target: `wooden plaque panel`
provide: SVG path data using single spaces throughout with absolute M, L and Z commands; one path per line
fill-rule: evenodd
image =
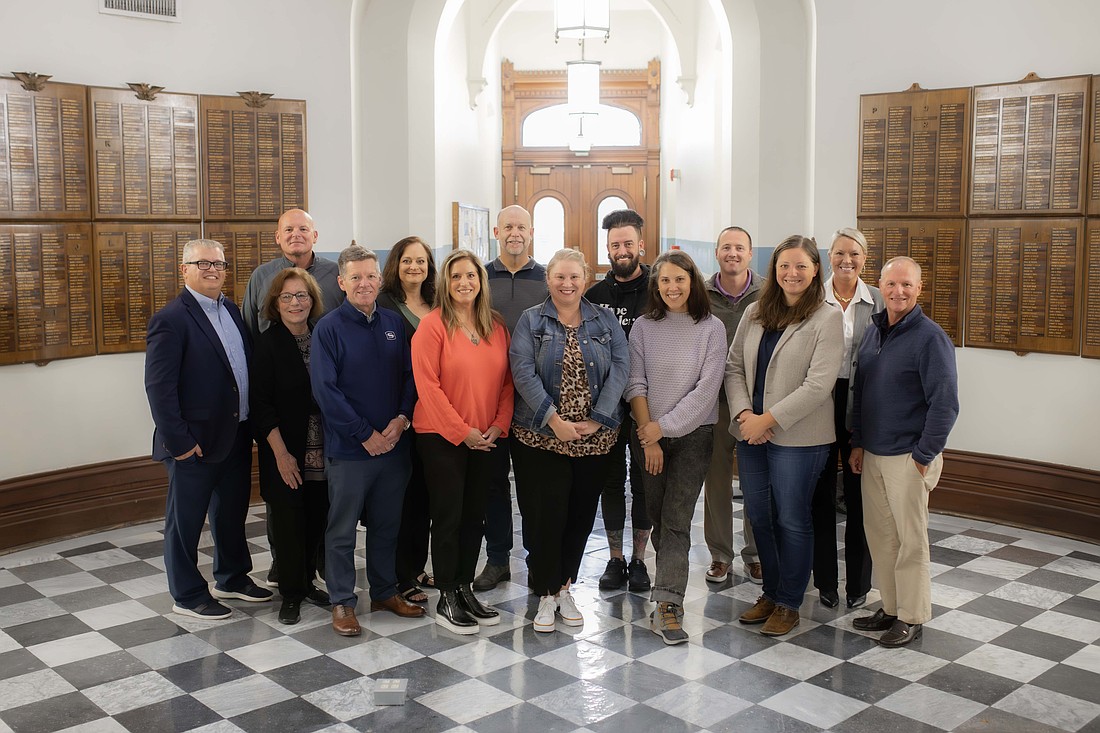
M 275 240 L 275 232 L 278 225 L 277 219 L 269 222 L 227 223 L 206 222 L 205 227 L 205 238 L 217 241 L 223 245 L 229 266 L 223 292 L 241 306 L 248 281 L 253 271 L 261 264 L 280 256 L 282 252 Z
M 95 346 L 91 225 L 83 223 L 0 225 L 0 365 L 95 355 Z
M 198 163 L 198 97 L 193 95 L 159 93 L 154 101 L 142 101 L 130 90 L 90 88 L 88 93 L 91 118 L 92 176 L 93 211 L 95 219 L 184 220 L 198 221 L 200 217 Z
M 860 132 L 858 216 L 961 216 L 965 214 L 966 184 L 969 159 L 970 105 L 971 90 L 967 88 L 920 90 L 886 94 L 864 95 L 860 97 Z
M 262 109 L 249 108 L 241 97 L 200 96 L 204 205 L 204 218 L 212 220 L 250 220 L 277 219 L 285 210 L 296 207 L 307 208 L 306 108 L 304 101 L 270 99 Z
M 48 82 L 41 92 L 26 92 L 17 80 L 5 78 L 0 80 L 0 220 L 90 220 L 87 126 L 86 86 Z
M 858 226 L 868 241 L 868 256 L 861 276 L 868 284 L 877 286 L 881 268 L 886 261 L 897 256 L 910 256 L 921 265 L 924 286 L 918 302 L 925 314 L 939 324 L 957 346 L 962 346 L 962 312 L 960 307 L 962 288 L 963 263 L 966 223 L 964 219 L 877 219 L 859 219 Z
M 1054 79 L 974 87 L 972 180 L 969 212 L 971 216 L 1044 214 L 1080 214 L 1084 212 L 1086 139 L 1088 128 L 1091 76 Z
M 1090 216 L 1100 216 L 1100 76 L 1093 76 L 1092 81 L 1090 101 L 1091 111 L 1091 129 L 1089 137 L 1089 171 L 1088 202 L 1087 211 Z
M 1086 226 L 1085 285 L 1085 295 L 1083 299 L 1083 326 L 1081 355 L 1086 357 L 1100 358 L 1100 220 L 1089 219 Z
M 200 236 L 199 224 L 142 224 L 113 222 L 94 224 L 95 252 L 95 282 L 97 297 L 96 321 L 98 353 L 119 353 L 144 351 L 147 323 L 150 317 L 178 294 L 183 285 L 179 269 L 183 244 Z
M 966 316 L 965 345 L 1028 352 L 1078 354 L 1080 350 L 1078 319 L 1084 257 L 1084 218 L 1048 219 L 970 220 L 968 226 Z

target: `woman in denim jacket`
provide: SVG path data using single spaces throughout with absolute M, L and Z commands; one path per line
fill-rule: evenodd
M 590 304 L 583 296 L 588 268 L 580 251 L 564 249 L 554 254 L 546 267 L 549 296 L 543 304 L 527 309 L 518 320 L 510 347 L 511 368 L 517 395 L 512 426 L 512 454 L 518 500 L 523 521 L 524 544 L 528 549 L 529 586 L 541 597 L 533 628 L 541 633 L 555 631 L 556 615 L 568 626 L 581 626 L 584 621 L 570 593 L 593 524 L 608 465 L 608 453 L 615 444 L 624 412 L 621 399 L 628 375 L 628 342 L 613 312 Z

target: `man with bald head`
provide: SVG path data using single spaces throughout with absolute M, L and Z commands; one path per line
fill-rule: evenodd
M 492 307 L 502 314 L 510 334 L 523 311 L 544 301 L 548 294 L 545 269 L 532 258 L 530 252 L 533 240 L 532 216 L 526 209 L 516 204 L 500 210 L 493 232 L 499 244 L 499 257 L 487 265 Z M 500 582 L 510 579 L 509 557 L 513 544 L 511 485 L 508 478 L 510 463 L 507 438 L 498 438 L 497 443 L 507 449 L 499 452 L 500 462 L 494 469 L 486 505 L 485 531 L 487 564 L 473 582 L 474 590 L 482 591 L 494 589 Z
M 254 270 L 248 281 L 243 302 L 243 317 L 254 338 L 270 324 L 263 315 L 263 300 L 272 281 L 277 273 L 289 267 L 297 267 L 307 270 L 318 282 L 322 291 L 322 310 L 326 313 L 338 307 L 344 301 L 344 294 L 337 283 L 338 269 L 335 262 L 319 256 L 313 252 L 318 236 L 313 219 L 305 210 L 295 208 L 287 211 L 280 217 L 275 233 L 275 237 L 283 255 L 261 265 Z
M 867 540 L 883 605 L 872 615 L 854 619 L 853 627 L 866 631 L 883 631 L 878 644 L 892 648 L 906 645 L 920 637 L 922 625 L 931 619 L 928 525 L 928 495 L 937 485 L 942 469 L 942 453 L 959 411 L 956 362 L 953 344 L 943 329 L 924 314 L 917 302 L 923 286 L 920 265 L 910 257 L 894 257 L 882 268 L 879 285 L 886 309 L 874 315 L 859 348 L 853 406 L 851 469 L 862 476 L 861 489 Z

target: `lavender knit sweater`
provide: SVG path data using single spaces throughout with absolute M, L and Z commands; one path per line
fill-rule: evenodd
M 683 437 L 702 425 L 715 424 L 718 417 L 717 400 L 724 373 L 726 354 L 726 333 L 722 322 L 712 314 L 696 324 L 687 313 L 668 313 L 662 320 L 656 321 L 647 316 L 635 320 L 629 338 L 631 360 L 629 376 L 624 398 L 628 400 L 638 396 L 646 396 L 651 418 L 657 420 L 664 437 Z

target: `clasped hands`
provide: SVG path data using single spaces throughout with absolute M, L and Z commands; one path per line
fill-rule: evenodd
M 768 413 L 760 415 L 754 413 L 750 410 L 744 409 L 736 416 L 742 438 L 751 445 L 760 445 L 769 441 L 774 437 L 775 419 Z
M 496 426 L 492 426 L 483 433 L 475 428 L 471 429 L 463 441 L 467 448 L 474 450 L 478 450 L 487 452 L 496 447 L 496 439 L 500 436 L 502 432 L 500 428 Z
M 400 416 L 395 416 L 380 434 L 376 429 L 367 440 L 362 443 L 363 447 L 372 456 L 378 456 L 392 451 L 397 444 L 405 427 L 405 420 Z
M 598 431 L 602 425 L 590 419 L 579 421 L 568 421 L 561 418 L 559 414 L 554 412 L 547 423 L 557 438 L 563 442 L 571 442 L 580 440 Z

